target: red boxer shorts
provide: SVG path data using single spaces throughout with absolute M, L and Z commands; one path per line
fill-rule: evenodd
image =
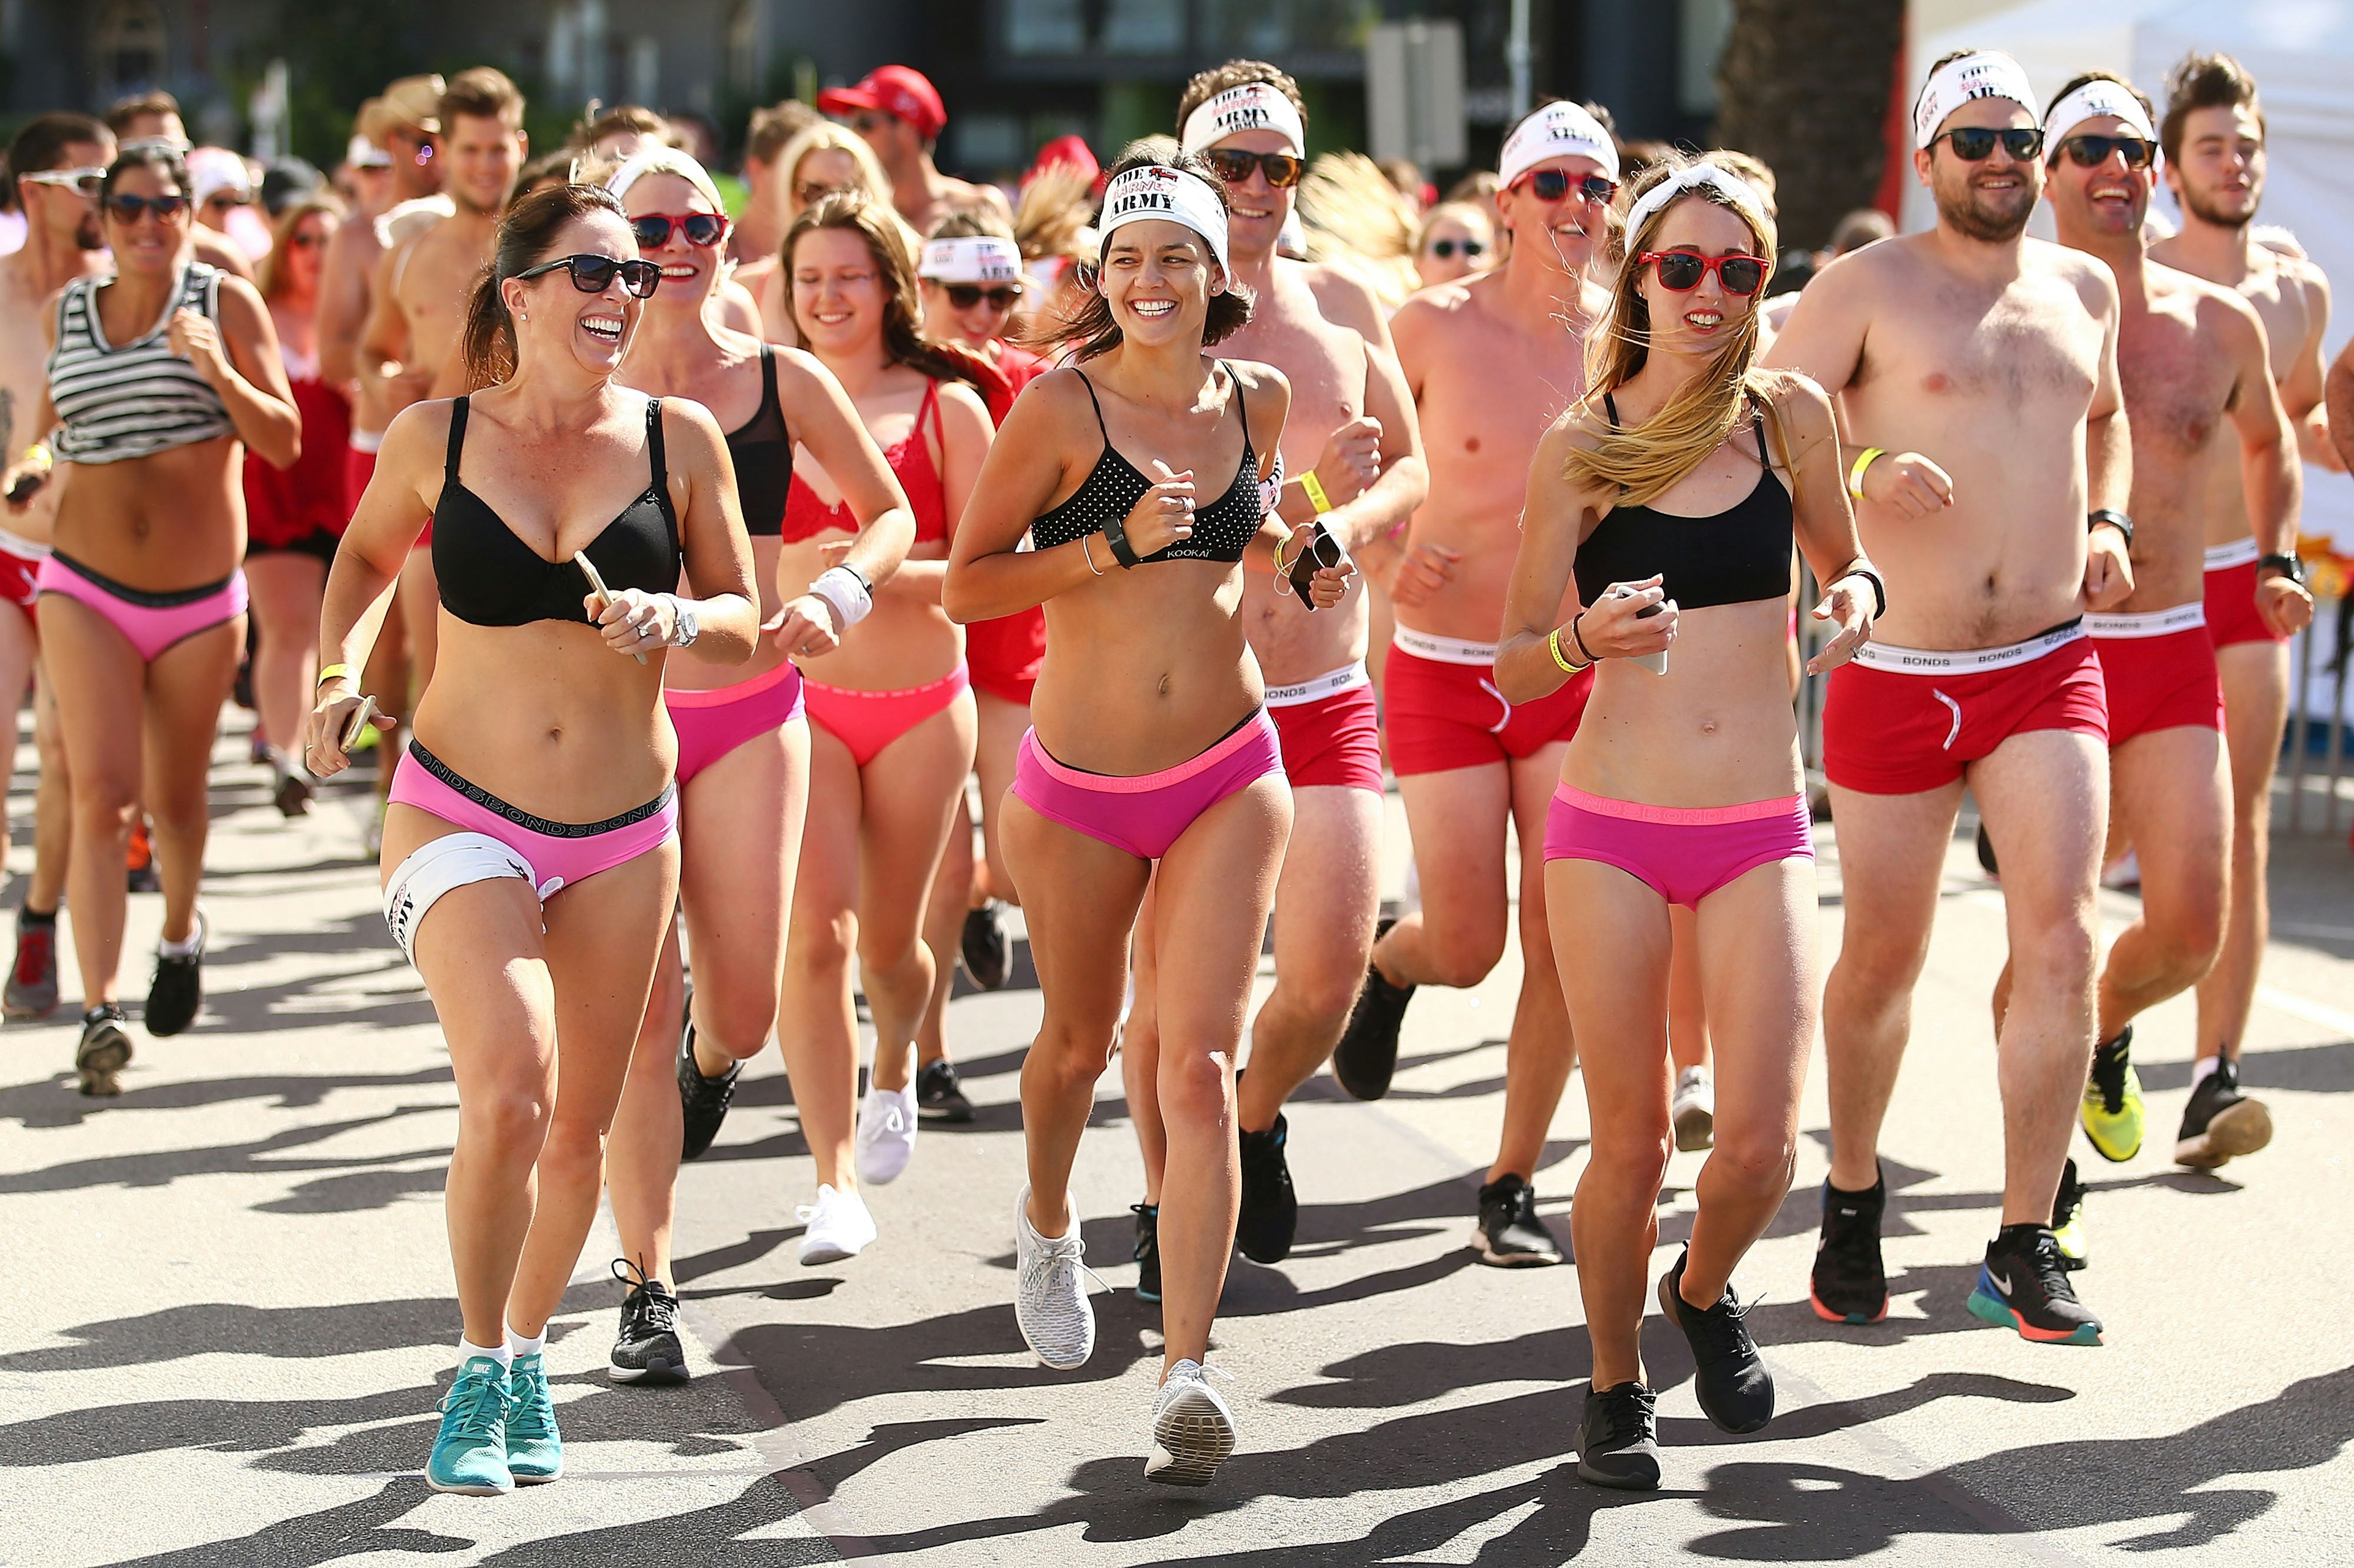
M 2258 613 L 2255 603 L 2260 550 L 2253 536 L 2230 545 L 2210 548 L 2205 553 L 2203 596 L 2206 632 L 2211 647 L 2218 649 L 2242 643 L 2284 642 L 2288 640 L 2274 633 Z
M 28 556 L 0 545 L 0 600 L 15 605 L 27 613 L 29 622 L 37 591 L 36 580 L 40 563 L 40 556 Z
M 1400 777 L 1524 759 L 1575 735 L 1592 688 L 1591 670 L 1575 676 L 1550 696 L 1517 705 L 1504 700 L 1491 679 L 1495 646 L 1439 638 L 1399 627 L 1385 668 L 1384 700 L 1392 769 Z
M 2222 701 L 2214 645 L 2210 641 L 2201 604 L 2196 602 L 2159 611 L 2087 616 L 2085 623 L 2098 648 L 2107 701 L 2109 744 L 2114 748 L 2138 736 L 2173 727 L 2199 727 L 2220 731 L 2222 726 Z
M 1045 627 L 1043 605 L 1009 616 L 974 622 L 966 627 L 967 658 L 971 684 L 977 690 L 1020 706 L 1029 706 L 1043 666 L 1045 645 Z
M 1381 795 L 1384 786 L 1380 744 L 1378 706 L 1363 663 L 1359 662 L 1306 683 L 1267 688 L 1264 699 L 1277 729 L 1285 772 L 1293 788 L 1323 786 L 1361 788 Z
M 2097 654 L 2079 619 L 2016 644 L 1988 650 L 1924 651 L 1872 643 L 1830 675 L 1823 718 L 1825 774 L 1834 785 L 1865 793 L 1893 795 L 1921 793 L 1960 779 L 1967 764 L 1984 758 L 2011 736 L 2039 730 L 2064 730 L 2107 739 L 2105 692 Z

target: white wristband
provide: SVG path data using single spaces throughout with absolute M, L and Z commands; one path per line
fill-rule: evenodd
M 844 631 L 866 617 L 872 607 L 871 592 L 857 573 L 844 567 L 838 566 L 826 571 L 811 583 L 810 592 L 825 601 L 834 612 L 837 632 Z

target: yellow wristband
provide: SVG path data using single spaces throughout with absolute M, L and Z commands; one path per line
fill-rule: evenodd
M 1860 454 L 1851 466 L 1848 479 L 1848 490 L 1852 498 L 1862 500 L 1864 476 L 1874 461 L 1885 454 L 1884 449 L 1868 448 Z
M 1311 469 L 1300 476 L 1299 482 L 1316 513 L 1320 515 L 1332 510 L 1332 504 L 1326 491 Z
M 27 448 L 23 455 L 23 460 L 37 461 L 45 471 L 54 467 L 54 456 L 44 442 L 35 442 Z
M 1553 660 L 1563 671 L 1575 674 L 1589 668 L 1591 664 L 1576 664 L 1570 662 L 1564 653 L 1560 641 L 1562 628 L 1556 627 L 1548 637 L 1547 645 Z
M 338 662 L 325 666 L 319 672 L 314 686 L 323 686 L 330 681 L 341 678 L 347 679 L 352 675 L 352 668 L 347 663 Z

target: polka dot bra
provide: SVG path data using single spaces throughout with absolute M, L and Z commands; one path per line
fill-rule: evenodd
M 1035 520 L 1030 531 L 1034 546 L 1043 550 L 1102 532 L 1107 523 L 1127 517 L 1152 483 L 1112 446 L 1092 384 L 1081 372 L 1104 437 L 1104 448 L 1095 466 L 1076 493 Z M 1229 368 L 1227 375 L 1234 386 L 1235 406 L 1244 421 L 1245 448 L 1236 474 L 1224 494 L 1195 509 L 1192 536 L 1141 558 L 1142 564 L 1187 559 L 1237 563 L 1261 526 L 1257 461 L 1249 439 L 1246 411 L 1239 384 Z

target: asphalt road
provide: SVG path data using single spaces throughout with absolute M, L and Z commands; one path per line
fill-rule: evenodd
M 882 1240 L 851 1263 L 802 1269 L 792 1247 L 813 1180 L 776 1054 L 756 1063 L 718 1146 L 682 1180 L 681 1279 L 697 1379 L 683 1391 L 611 1387 L 601 1372 L 620 1290 L 605 1275 L 615 1242 L 601 1222 L 550 1341 L 567 1478 L 500 1500 L 432 1495 L 419 1476 L 457 1335 L 439 1203 L 455 1100 L 429 1003 L 382 929 L 355 794 L 282 822 L 233 736 L 217 770 L 207 1012 L 192 1034 L 141 1044 L 121 1099 L 94 1105 L 71 1092 L 72 1012 L 0 1032 L 0 1224 L 13 1243 L 0 1368 L 0 1563 L 802 1563 L 870 1554 L 909 1563 L 1637 1563 L 1691 1558 L 1781 1563 L 2345 1563 L 2354 1512 L 2354 1345 L 2334 1308 L 2354 1296 L 2344 1152 L 2354 1138 L 2354 868 L 2334 835 L 2280 840 L 2275 939 L 2244 1069 L 2279 1128 L 2273 1149 L 2210 1176 L 2175 1171 L 2165 1158 L 2188 1086 L 2189 1000 L 2161 1007 L 2137 1033 L 2153 1136 L 2133 1163 L 2090 1170 L 2093 1265 L 2079 1285 L 2109 1328 L 2104 1349 L 2035 1347 L 1968 1317 L 1962 1304 L 1998 1210 L 1999 1152 L 1986 994 L 2002 959 L 2000 902 L 1959 839 L 1889 1136 L 1891 1318 L 1866 1330 L 1820 1324 L 1804 1297 L 1826 1151 L 1819 1061 L 1808 1082 L 1797 1188 L 1738 1278 L 1781 1391 L 1781 1414 L 1759 1437 L 1726 1439 L 1699 1417 L 1681 1343 L 1654 1315 L 1645 1339 L 1660 1399 L 1668 1484 L 1649 1497 L 1603 1494 L 1575 1480 L 1572 1446 L 1588 1352 L 1573 1272 L 1482 1269 L 1463 1245 L 1497 1122 L 1515 960 L 1474 991 L 1419 995 L 1393 1096 L 1358 1106 L 1320 1078 L 1291 1114 L 1301 1245 L 1280 1269 L 1235 1263 L 1213 1360 L 1232 1374 L 1241 1449 L 1205 1495 L 1175 1495 L 1140 1480 L 1158 1316 L 1133 1299 L 1128 1206 L 1142 1195 L 1116 1073 L 1106 1079 L 1076 1184 L 1100 1294 L 1098 1351 L 1079 1373 L 1047 1372 L 1024 1352 L 1012 1317 L 1010 1209 L 1021 1178 L 1016 1072 L 1039 1008 L 1027 982 L 953 1003 L 950 1036 L 981 1116 L 969 1129 L 925 1129 L 907 1175 L 872 1196 Z M 1544 1212 L 1564 1221 L 1586 1130 L 1574 1082 L 1538 1181 Z M 1662 1202 L 1660 1267 L 1687 1229 L 1700 1156 L 1678 1156 Z M 1822 832 L 1825 951 L 1838 944 L 1836 837 Z M 159 900 L 133 898 L 130 950 L 151 948 Z M 1406 837 L 1392 800 L 1388 886 L 1402 886 Z M 2131 917 L 2130 896 L 2103 895 L 2113 924 Z

